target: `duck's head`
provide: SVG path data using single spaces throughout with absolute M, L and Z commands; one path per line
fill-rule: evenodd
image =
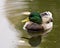
M 39 24 L 43 23 L 42 22 L 42 16 L 41 18 L 40 13 L 34 12 L 32 12 L 29 16 L 29 20 L 32 22 Z
M 40 14 L 41 13 L 35 13 L 37 12 L 31 13 L 29 16 L 29 20 L 31 21 L 26 22 L 23 28 L 23 29 L 28 31 L 29 32 L 34 32 L 32 33 L 36 32 L 40 32 L 38 31 L 45 33 L 46 32 L 50 32 L 50 30 L 51 30 L 53 26 L 53 22 L 52 13 L 48 11 L 47 11 L 45 12 L 44 12 Z
M 40 13 L 36 12 L 32 12 L 28 15 L 30 16 L 28 17 L 24 20 L 22 20 L 22 22 L 26 22 L 30 21 L 35 23 L 40 24 L 42 23 L 42 16 L 41 18 Z M 23 14 L 29 14 L 27 13 L 29 12 L 25 13 Z

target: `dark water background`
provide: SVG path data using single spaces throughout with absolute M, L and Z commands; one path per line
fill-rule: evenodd
M 22 36 L 28 37 L 28 35 L 22 28 L 24 24 L 25 23 L 21 23 L 21 19 L 22 20 L 28 16 L 21 15 L 20 13 L 22 12 L 29 11 L 33 12 L 34 11 L 38 12 L 51 11 L 53 15 L 54 20 L 54 24 L 53 29 L 48 35 L 49 36 L 45 37 L 45 41 L 41 43 L 40 47 L 38 48 L 60 48 L 60 0 L 7 0 L 6 5 L 6 10 L 8 15 L 6 15 L 10 17 L 8 17 L 10 21 L 14 24 L 17 29 L 21 31 L 23 35 Z M 23 47 L 19 46 L 19 48 L 30 48 L 32 47 L 25 46 Z

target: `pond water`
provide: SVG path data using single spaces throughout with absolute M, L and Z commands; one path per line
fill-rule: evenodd
M 51 11 L 53 15 L 54 21 L 54 25 L 53 30 L 46 36 L 48 37 L 45 37 L 43 42 L 39 45 L 39 48 L 60 48 L 60 31 L 59 33 L 60 29 L 60 23 L 59 25 L 60 21 L 60 16 L 59 18 L 60 12 L 60 0 L 7 0 L 6 3 L 5 7 L 6 6 L 5 10 L 6 8 L 7 16 L 12 24 L 14 24 L 16 29 L 20 31 L 22 34 L 22 36 L 26 37 L 30 36 L 26 33 L 27 32 L 22 29 L 22 28 L 24 24 L 25 23 L 21 23 L 21 19 L 22 20 L 28 16 L 22 15 L 21 16 L 21 12 L 29 11 L 34 12 L 32 11 L 41 12 L 39 13 L 46 11 Z M 21 46 L 20 44 L 19 48 L 32 48 L 28 46 Z M 19 35 L 19 37 L 20 37 L 20 36 Z
M 18 39 L 17 35 L 19 34 L 17 32 L 14 28 L 14 26 L 13 28 L 7 18 L 5 8 L 5 0 L 0 0 L 0 48 L 15 48 L 17 44 Z

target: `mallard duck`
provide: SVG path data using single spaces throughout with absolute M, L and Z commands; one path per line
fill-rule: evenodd
M 34 33 L 41 33 L 40 35 L 42 35 L 45 34 L 51 31 L 50 30 L 52 29 L 53 26 L 53 18 L 52 18 L 52 13 L 48 11 L 42 13 L 33 12 L 29 14 L 29 17 L 27 18 L 27 20 L 26 19 L 24 21 L 26 21 L 26 22 L 23 28 L 23 29 L 28 31 L 28 33 L 33 33 L 34 34 Z M 28 20 L 28 21 L 27 20 Z
M 31 37 L 30 39 L 32 39 L 32 41 L 29 40 L 29 42 L 31 46 L 33 46 L 36 47 L 39 43 L 38 43 L 35 45 L 36 42 L 33 41 L 35 39 L 36 41 L 39 42 L 39 38 L 41 39 L 41 36 L 42 36 L 48 33 L 48 32 L 50 32 L 52 29 L 53 28 L 53 17 L 52 17 L 52 13 L 48 11 L 42 13 L 37 13 L 37 12 L 25 12 L 24 14 L 26 13 L 26 15 L 30 15 L 24 20 L 22 22 L 26 22 L 25 25 L 23 27 L 24 30 L 26 30 Z M 33 38 L 35 38 L 33 39 Z M 40 37 L 39 37 L 40 36 Z M 38 38 L 38 39 L 37 39 Z M 40 40 L 41 41 L 41 40 Z M 34 43 L 33 42 L 34 42 Z

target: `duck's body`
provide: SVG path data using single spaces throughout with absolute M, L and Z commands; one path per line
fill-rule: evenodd
M 50 32 L 51 28 L 52 30 L 53 25 L 52 18 L 53 20 L 52 15 L 50 12 L 44 12 L 40 14 L 42 18 L 42 23 L 40 24 L 35 23 L 31 21 L 26 22 L 23 28 L 23 29 L 28 31 L 29 33 L 33 32 L 32 33 L 36 32 L 39 33 L 37 32 L 43 33 L 39 35 L 41 35 L 45 34 L 49 32 Z

